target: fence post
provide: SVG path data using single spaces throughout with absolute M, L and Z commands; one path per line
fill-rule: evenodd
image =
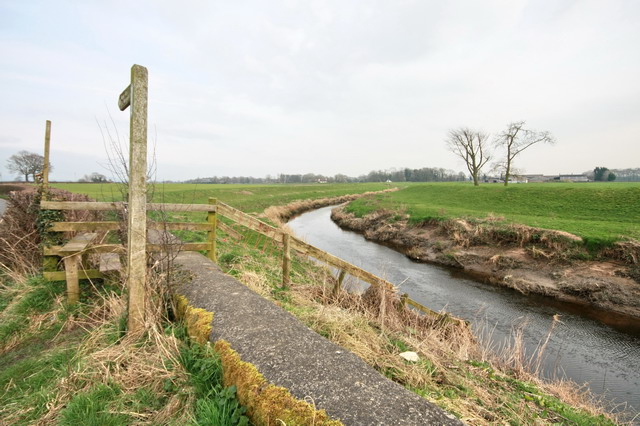
M 80 254 L 75 255 L 66 257 L 64 260 L 64 264 L 66 276 L 67 294 L 67 303 L 70 305 L 74 305 L 78 302 L 80 293 L 79 284 L 78 268 L 80 261 Z
M 217 217 L 217 198 L 209 198 L 208 203 L 216 207 L 208 212 L 207 221 L 211 225 L 211 229 L 208 232 L 208 241 L 210 248 L 208 251 L 208 258 L 215 262 L 217 261 L 216 246 Z
M 333 294 L 334 296 L 338 294 L 342 286 L 342 284 L 346 274 L 346 270 L 340 270 L 336 283 L 333 289 Z
M 282 282 L 283 288 L 288 288 L 290 285 L 290 276 L 291 260 L 290 239 L 290 235 L 285 232 L 282 233 L 283 249 L 283 273 Z
M 409 294 L 405 293 L 401 296 L 400 301 L 399 310 L 401 311 L 405 309 L 407 303 L 408 295 Z
M 46 120 L 45 140 L 44 151 L 44 160 L 42 177 L 43 179 L 42 183 L 43 195 L 43 199 L 48 199 L 49 169 L 49 162 L 50 144 L 51 124 L 51 120 Z
M 128 213 L 128 288 L 129 292 L 128 315 L 128 330 L 133 333 L 143 330 L 145 326 L 146 241 L 146 185 L 147 163 L 147 115 L 148 93 L 148 72 L 145 67 L 138 65 L 133 65 L 131 69 L 131 83 L 122 93 L 119 98 L 119 108 L 123 111 L 130 106 L 129 194 Z

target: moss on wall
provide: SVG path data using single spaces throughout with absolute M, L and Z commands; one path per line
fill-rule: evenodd
M 288 425 L 318 425 L 335 426 L 342 425 L 341 421 L 331 420 L 324 410 L 316 410 L 314 406 L 304 401 L 299 400 L 292 396 L 289 391 L 284 388 L 269 384 L 255 366 L 249 363 L 242 361 L 238 353 L 232 349 L 229 343 L 223 340 L 218 340 L 215 344 L 214 348 L 221 358 L 223 368 L 224 382 L 225 386 L 235 385 L 237 389 L 237 397 L 241 404 L 247 407 L 247 413 L 255 425 L 279 425 L 283 422 Z
M 196 308 L 190 305 L 187 299 L 183 296 L 179 295 L 175 297 L 176 311 L 176 316 L 184 321 L 189 335 L 192 339 L 201 344 L 207 344 L 212 329 L 211 325 L 213 318 L 213 313 L 200 308 Z

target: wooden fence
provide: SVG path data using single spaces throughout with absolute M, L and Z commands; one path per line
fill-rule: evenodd
M 341 285 L 346 273 L 369 284 L 395 291 L 395 286 L 382 278 L 331 254 L 286 233 L 224 203 L 218 202 L 217 207 L 218 214 L 227 218 L 234 222 L 265 236 L 283 245 L 283 285 L 288 285 L 291 258 L 290 251 L 292 249 L 301 254 L 310 256 L 340 270 L 337 285 Z M 411 306 L 426 315 L 443 318 L 444 316 L 409 298 L 407 294 L 401 296 L 402 303 Z
M 122 224 L 117 221 L 95 221 L 91 222 L 52 222 L 49 232 L 71 232 L 76 234 L 70 241 L 61 246 L 44 247 L 44 267 L 43 275 L 46 280 L 52 281 L 65 280 L 67 284 L 68 302 L 73 303 L 77 302 L 79 294 L 78 279 L 104 278 L 104 274 L 98 269 L 92 269 L 87 262 L 87 255 L 93 253 L 111 253 L 122 254 L 126 252 L 126 246 L 122 244 L 105 243 L 93 244 L 98 232 L 108 233 L 119 230 Z M 147 227 L 151 230 L 168 231 L 182 230 L 207 231 L 207 241 L 183 243 L 177 240 L 155 244 L 147 242 L 146 252 L 156 252 L 172 250 L 206 251 L 209 258 L 216 261 L 215 233 L 217 220 L 216 213 L 216 199 L 210 199 L 210 204 L 186 204 L 148 203 L 146 207 L 147 211 L 180 212 L 207 212 L 207 222 L 149 222 Z M 82 202 L 60 201 L 41 201 L 41 209 L 56 210 L 99 211 L 123 211 L 128 204 L 123 202 Z M 57 270 L 59 259 L 63 261 L 65 270 Z
M 207 231 L 207 242 L 175 243 L 178 250 L 199 251 L 205 250 L 209 259 L 216 260 L 216 248 L 215 235 L 218 228 L 229 234 L 237 234 L 232 228 L 218 221 L 218 215 L 226 217 L 233 222 L 258 233 L 283 246 L 283 286 L 288 286 L 290 282 L 290 274 L 291 250 L 314 258 L 340 270 L 336 290 L 340 286 L 346 273 L 371 285 L 395 291 L 395 286 L 390 282 L 344 260 L 322 250 L 226 204 L 211 198 L 208 204 L 183 204 L 147 203 L 147 210 L 171 212 L 207 212 L 207 222 L 149 222 L 148 226 L 149 230 L 172 231 L 178 230 Z M 86 202 L 42 201 L 40 208 L 54 210 L 85 210 L 118 211 L 127 207 L 125 202 Z M 55 232 L 78 232 L 115 231 L 119 229 L 121 223 L 114 221 L 101 221 L 99 222 L 54 222 L 49 230 Z M 94 244 L 86 247 L 83 253 L 122 253 L 126 248 L 121 244 Z M 405 293 L 401 298 L 403 304 L 408 305 L 429 316 L 441 317 L 440 314 L 411 299 Z M 44 256 L 69 257 L 71 253 L 62 246 L 45 247 Z M 99 278 L 103 276 L 98 269 L 80 269 L 77 278 Z M 65 271 L 55 271 L 45 270 L 44 275 L 47 280 L 64 280 L 67 275 Z M 167 244 L 157 244 L 147 243 L 147 252 L 165 251 L 168 249 Z

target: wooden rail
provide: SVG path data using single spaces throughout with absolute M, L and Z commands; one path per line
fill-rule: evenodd
M 102 202 L 80 201 L 41 201 L 41 209 L 56 210 L 78 210 L 101 211 L 118 211 L 126 208 L 129 203 L 123 202 Z M 170 211 L 174 212 L 178 211 L 189 212 L 204 212 L 215 211 L 215 205 L 203 204 L 190 204 L 168 203 L 147 203 L 147 210 L 156 211 Z
M 286 239 L 290 248 L 302 254 L 310 256 L 340 270 L 339 284 L 347 273 L 374 286 L 379 286 L 395 292 L 397 288 L 390 282 L 329 253 L 290 235 L 286 238 L 284 232 L 224 203 L 218 202 L 218 213 L 239 224 L 282 244 Z M 442 315 L 409 298 L 406 294 L 401 299 L 408 305 L 429 316 L 456 321 L 463 321 L 446 315 Z M 283 256 L 283 286 L 288 285 L 290 278 L 286 275 L 289 269 L 286 246 Z

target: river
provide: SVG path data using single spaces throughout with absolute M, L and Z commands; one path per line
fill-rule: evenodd
M 513 329 L 523 325 L 527 354 L 532 354 L 547 334 L 554 314 L 560 314 L 560 322 L 555 328 L 546 351 L 543 373 L 546 377 L 566 377 L 580 384 L 586 383 L 594 394 L 603 396 L 615 404 L 628 404 L 635 413 L 640 407 L 640 321 L 580 306 L 559 302 L 549 298 L 523 295 L 513 290 L 494 286 L 473 280 L 454 269 L 416 262 L 389 248 L 367 240 L 359 234 L 341 229 L 330 219 L 331 206 L 300 215 L 287 223 L 297 236 L 317 247 L 389 280 L 420 303 L 436 311 L 444 310 L 472 322 L 477 334 L 487 334 L 496 348 L 511 338 Z

